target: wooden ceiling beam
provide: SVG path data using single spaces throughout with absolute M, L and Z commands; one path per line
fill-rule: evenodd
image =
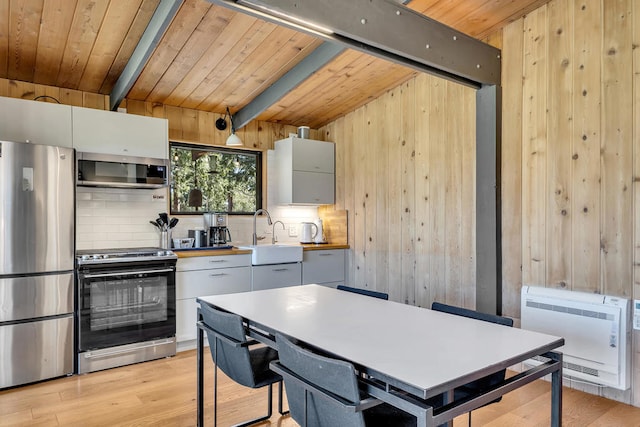
M 483 85 L 500 85 L 500 50 L 410 9 L 395 1 L 381 0 L 374 2 L 367 0 L 354 0 L 347 2 L 340 0 L 309 1 L 293 0 L 208 0 L 208 1 L 284 25 L 334 42 L 438 76 L 477 88 Z
M 130 90 L 141 73 L 146 63 L 160 41 L 164 33 L 182 5 L 183 0 L 161 0 L 156 9 L 150 21 L 132 54 L 110 93 L 110 109 L 115 111 Z

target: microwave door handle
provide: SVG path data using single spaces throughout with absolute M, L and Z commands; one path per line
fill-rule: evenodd
M 168 269 L 147 270 L 135 271 L 130 271 L 111 273 L 88 274 L 84 275 L 84 278 L 100 278 L 107 277 L 124 276 L 128 275 L 149 274 L 158 273 L 173 272 L 173 269 L 168 268 Z

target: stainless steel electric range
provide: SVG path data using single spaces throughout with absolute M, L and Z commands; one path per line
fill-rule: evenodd
M 84 373 L 176 355 L 175 272 L 177 257 L 173 251 L 157 248 L 134 248 L 132 249 L 88 250 L 76 251 L 76 347 L 77 359 L 76 372 Z

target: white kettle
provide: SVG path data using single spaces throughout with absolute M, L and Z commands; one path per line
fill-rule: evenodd
M 314 242 L 318 244 L 325 243 L 326 243 L 324 236 L 323 223 L 322 219 L 318 218 L 315 222 L 317 229 L 316 235 L 314 239 Z
M 301 224 L 300 243 L 313 243 L 315 238 L 318 233 L 318 227 L 312 222 L 304 222 Z

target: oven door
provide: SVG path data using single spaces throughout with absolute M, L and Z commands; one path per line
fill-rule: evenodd
M 175 336 L 176 328 L 175 305 L 175 264 L 162 263 L 154 266 L 147 264 L 143 266 L 127 265 L 92 266 L 78 270 L 78 347 L 79 352 Z

